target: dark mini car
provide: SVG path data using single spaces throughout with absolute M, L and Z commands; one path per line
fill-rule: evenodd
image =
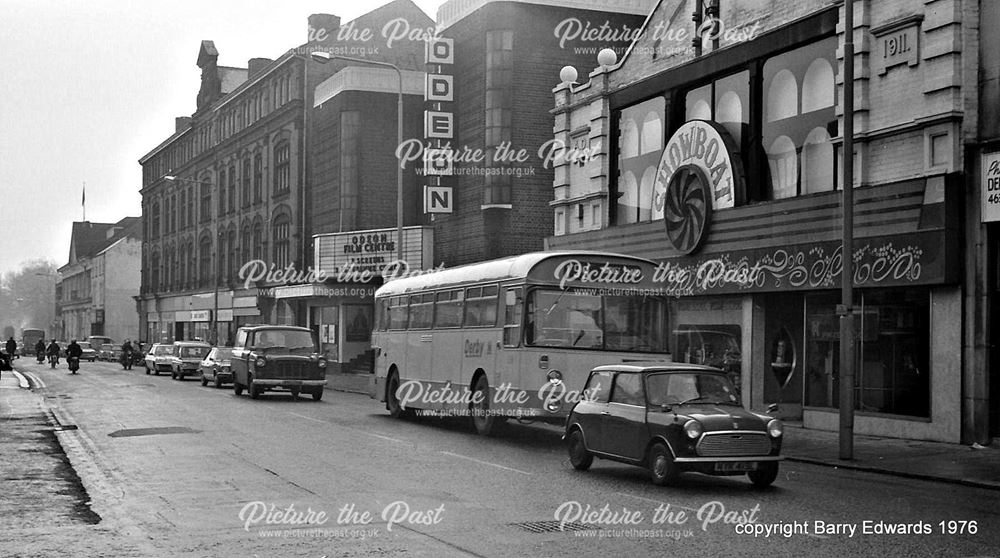
M 326 382 L 326 359 L 319 354 L 316 338 L 312 330 L 303 327 L 272 325 L 243 326 L 238 330 L 231 360 L 235 395 L 241 395 L 245 388 L 254 400 L 268 390 L 284 389 L 289 391 L 296 399 L 300 393 L 309 393 L 317 401 L 321 400 Z
M 747 475 L 755 485 L 763 487 L 773 483 L 778 473 L 783 427 L 778 419 L 748 411 L 740 405 L 735 388 L 723 370 L 705 366 L 671 363 L 603 365 L 592 371 L 581 399 L 574 407 L 567 419 L 564 438 L 567 442 L 571 463 L 578 470 L 588 470 L 595 457 L 647 467 L 653 484 L 662 485 L 675 481 L 681 472 L 697 472 L 709 475 Z
M 206 386 L 211 381 L 215 388 L 222 388 L 224 383 L 231 383 L 233 378 L 231 368 L 232 347 L 214 347 L 200 364 L 202 386 Z

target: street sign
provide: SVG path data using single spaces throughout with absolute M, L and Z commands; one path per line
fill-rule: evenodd
M 1000 221 L 1000 152 L 992 152 L 990 153 L 983 153 L 981 163 L 982 167 L 981 200 L 981 222 L 991 222 Z

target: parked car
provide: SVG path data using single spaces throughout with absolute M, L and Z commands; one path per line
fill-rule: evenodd
M 197 341 L 175 341 L 173 344 L 170 362 L 171 368 L 171 379 L 175 379 L 183 380 L 185 376 L 190 375 L 200 374 L 200 366 L 201 362 L 208 354 L 212 348 L 208 343 Z
M 232 347 L 214 347 L 200 364 L 201 378 L 202 386 L 206 386 L 210 380 L 216 388 L 221 388 L 223 383 L 232 383 L 231 359 L 232 353 Z
M 171 365 L 172 352 L 173 348 L 171 344 L 156 343 L 151 346 L 144 359 L 144 363 L 146 370 L 146 374 L 152 373 L 159 376 L 160 371 L 170 371 Z
M 256 399 L 267 390 L 286 389 L 295 397 L 302 392 L 311 394 L 314 400 L 320 401 L 323 394 L 327 361 L 319 352 L 315 336 L 312 330 L 303 327 L 270 325 L 243 326 L 237 331 L 236 340 L 231 359 L 235 394 L 240 396 L 245 388 L 252 399 Z
M 81 361 L 86 361 L 93 362 L 97 360 L 98 356 L 97 351 L 93 348 L 89 342 L 83 341 L 78 343 L 82 352 L 80 357 Z
M 777 478 L 783 430 L 782 422 L 772 417 L 747 411 L 740 405 L 736 390 L 725 371 L 713 367 L 672 363 L 602 365 L 592 370 L 583 394 L 567 418 L 565 433 L 571 463 L 577 470 L 587 470 L 595 457 L 647 467 L 653 484 L 662 485 L 675 481 L 681 472 L 697 472 L 709 475 L 747 475 L 756 486 L 769 486 Z

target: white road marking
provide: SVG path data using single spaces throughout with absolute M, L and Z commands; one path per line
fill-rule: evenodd
M 484 465 L 490 466 L 530 476 L 532 475 L 532 473 L 518 469 L 497 464 L 450 452 L 446 451 L 440 451 L 439 453 L 453 457 L 467 460 Z
M 287 414 L 300 418 L 304 419 L 323 424 L 329 424 L 328 421 L 322 420 L 292 412 L 290 412 Z

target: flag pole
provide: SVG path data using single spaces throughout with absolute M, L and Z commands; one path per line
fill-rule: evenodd
M 86 205 L 85 207 L 86 199 L 86 184 L 84 180 L 83 182 L 82 199 L 82 203 L 83 221 L 86 222 Z

